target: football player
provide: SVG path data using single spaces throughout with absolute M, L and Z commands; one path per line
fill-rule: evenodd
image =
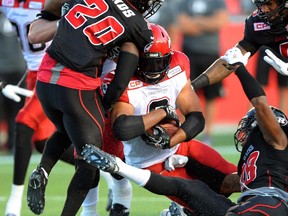
M 44 196 L 47 183 L 47 175 L 55 164 L 55 158 L 62 154 L 64 149 L 69 147 L 72 142 L 76 150 L 77 164 L 76 172 L 70 183 L 65 203 L 61 215 L 75 215 L 89 190 L 93 186 L 97 186 L 99 181 L 99 170 L 83 161 L 81 157 L 82 148 L 88 143 L 101 147 L 103 141 L 104 117 L 104 111 L 109 109 L 126 87 L 138 64 L 138 50 L 143 51 L 149 50 L 153 39 L 149 24 L 141 15 L 149 16 L 155 13 L 164 0 L 149 0 L 107 1 L 103 0 L 95 2 L 73 0 L 68 2 L 67 9 L 60 20 L 56 34 L 39 68 L 36 88 L 37 94 L 46 114 L 56 127 L 56 131 L 48 141 L 39 166 L 30 176 L 27 197 L 28 205 L 34 213 L 39 214 L 43 212 L 45 201 Z M 109 51 L 118 44 L 121 48 L 115 78 L 111 83 L 102 101 L 101 95 L 96 90 L 101 83 L 100 78 L 103 63 Z M 44 9 L 41 14 L 51 20 L 55 18 Z M 55 145 L 55 140 L 64 140 L 60 145 Z M 79 186 L 78 182 L 83 182 Z M 49 3 L 45 7 L 49 7 Z
M 254 107 L 239 121 L 238 127 L 234 135 L 234 139 L 237 150 L 242 152 L 238 164 L 238 175 L 240 176 L 241 194 L 236 204 L 223 196 L 218 194 L 201 181 L 167 177 L 154 173 L 149 170 L 142 170 L 126 164 L 118 158 L 101 151 L 90 145 L 87 149 L 87 154 L 84 152 L 83 156 L 94 165 L 105 171 L 119 174 L 131 180 L 137 184 L 156 194 L 175 196 L 185 203 L 194 211 L 195 215 L 216 216 L 235 216 L 239 215 L 243 216 L 260 215 L 288 215 L 288 192 L 287 194 L 288 158 L 287 138 L 288 132 L 288 120 L 284 113 L 277 108 L 269 106 L 265 93 L 261 86 L 249 73 L 243 64 L 249 59 L 249 54 L 244 56 L 238 48 L 233 48 L 227 51 L 225 55 L 221 57 L 235 72 L 247 97 Z M 170 206 L 168 215 L 175 216 L 187 216 L 182 209 L 176 209 L 180 207 L 174 203 Z M 95 159 L 91 161 L 90 152 L 94 152 Z M 178 160 L 174 165 L 180 165 Z M 198 164 L 199 169 L 203 164 Z M 191 158 L 188 158 L 188 164 Z
M 55 130 L 54 126 L 46 116 L 38 99 L 35 93 L 31 97 L 26 99 L 24 107 L 19 111 L 16 117 L 16 122 L 14 138 L 14 158 L 13 181 L 10 195 L 6 207 L 5 215 L 13 214 L 19 216 L 21 210 L 22 198 L 24 190 L 24 183 L 32 151 L 32 146 L 34 145 L 38 152 L 43 152 L 45 142 Z M 28 90 L 34 90 L 38 68 L 41 62 L 47 48 L 51 42 L 32 44 L 28 41 L 28 32 L 31 22 L 35 19 L 36 15 L 43 9 L 45 1 L 41 0 L 36 2 L 32 0 L 7 2 L 8 1 L 0 0 L 0 6 L 2 10 L 13 25 L 19 37 L 22 46 L 22 52 L 28 68 L 26 82 Z M 65 161 L 74 164 L 73 153 L 73 149 L 70 149 L 70 153 L 65 154 L 62 158 Z M 1 91 L 5 94 L 14 90 L 8 85 Z M 15 91 L 18 88 L 13 87 Z
M 250 52 L 252 57 L 263 44 L 270 48 L 273 52 L 278 53 L 282 55 L 282 57 L 287 58 L 287 39 L 288 33 L 287 29 L 288 21 L 288 0 L 252 0 L 252 1 L 258 9 L 246 18 L 245 25 L 245 31 L 243 39 L 237 43 L 236 47 L 240 49 L 243 55 L 248 52 Z M 191 82 L 194 89 L 198 89 L 208 85 L 213 84 L 223 79 L 229 75 L 233 72 L 224 60 L 219 58 L 203 73 Z M 266 57 L 266 61 L 271 64 L 271 62 Z M 287 70 L 283 72 L 287 74 Z M 277 70 L 277 66 L 275 69 Z
M 127 164 L 140 168 L 150 169 L 153 172 L 168 176 L 176 176 L 188 179 L 192 179 L 197 178 L 202 180 L 217 192 L 227 195 L 240 190 L 237 180 L 235 182 L 236 188 L 232 183 L 230 188 L 225 187 L 225 182 L 230 180 L 235 176 L 236 166 L 225 160 L 220 154 L 210 147 L 196 140 L 192 140 L 197 134 L 203 130 L 204 124 L 204 118 L 202 114 L 198 97 L 191 87 L 189 79 L 190 69 L 188 58 L 183 53 L 170 50 L 170 39 L 166 31 L 160 26 L 155 24 L 151 24 L 154 40 L 149 52 L 140 54 L 139 67 L 136 73 L 128 84 L 128 87 L 120 98 L 115 104 L 111 112 L 111 120 L 115 137 L 119 140 L 123 140 L 125 160 Z M 171 138 L 159 124 L 163 119 L 179 120 L 175 111 L 176 107 L 178 108 L 185 119 L 174 135 Z M 187 163 L 187 157 L 183 157 L 182 163 L 176 170 L 172 162 L 181 160 L 181 155 L 191 157 L 191 163 Z M 201 163 L 208 167 L 209 173 L 202 169 L 198 172 L 195 167 L 197 163 Z M 165 160 L 169 158 L 166 166 L 171 165 L 169 171 L 165 170 Z M 156 134 L 144 133 L 151 128 Z M 102 82 L 114 76 L 111 72 Z

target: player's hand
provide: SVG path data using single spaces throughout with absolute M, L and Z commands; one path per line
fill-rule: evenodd
M 31 97 L 33 95 L 33 91 L 28 90 L 17 86 L 8 84 L 9 85 L 5 85 L 5 86 L 2 90 L 3 95 L 8 98 L 15 101 L 16 102 L 20 102 L 21 100 L 20 95 L 27 97 Z
M 170 120 L 171 120 L 175 121 L 177 126 L 180 127 L 180 120 L 175 109 L 170 105 L 167 104 L 167 105 L 159 107 L 159 108 L 164 109 L 167 115 L 165 119 Z
M 170 136 L 166 130 L 159 125 L 155 125 L 152 129 L 152 131 L 151 133 L 145 132 L 141 137 L 142 139 L 146 144 L 157 148 L 166 149 L 170 148 Z
M 165 166 L 164 164 L 166 170 L 170 172 L 171 171 L 175 170 L 175 168 L 184 167 L 188 161 L 188 157 L 186 156 L 180 155 L 174 154 L 176 155 L 173 155 L 166 159 L 165 164 Z
M 250 57 L 251 53 L 249 52 L 248 52 L 243 55 L 240 49 L 236 47 L 234 47 L 226 51 L 226 53 L 222 56 L 219 58 L 226 61 L 229 65 L 230 66 L 234 66 L 242 64 L 245 66 L 247 65 L 249 57 Z
M 288 76 L 288 63 L 286 63 L 277 57 L 268 49 L 265 50 L 266 56 L 263 57 L 264 61 L 271 65 L 273 67 L 281 74 L 285 76 Z

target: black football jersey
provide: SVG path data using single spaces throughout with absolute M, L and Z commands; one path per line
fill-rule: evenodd
M 246 18 L 245 25 L 244 39 L 238 43 L 247 51 L 250 51 L 252 55 L 260 48 L 260 46 L 264 45 L 270 48 L 276 52 L 287 58 L 288 56 L 288 21 L 287 19 L 280 23 L 279 24 L 270 26 L 261 21 L 255 13 Z
M 261 187 L 276 187 L 288 192 L 288 147 L 284 150 L 277 150 L 273 148 L 273 147 L 266 143 L 258 126 L 251 131 L 251 132 L 242 150 L 240 159 L 238 165 L 238 174 L 240 175 L 241 181 L 244 185 L 242 185 L 242 190 L 246 191 L 244 186 L 245 185 L 250 188 L 253 189 Z
M 148 23 L 138 11 L 126 0 L 72 0 L 69 4 L 69 10 L 60 20 L 57 32 L 48 51 L 49 55 L 63 65 L 75 71 L 83 73 L 91 77 L 95 77 L 100 75 L 95 74 L 96 68 L 102 67 L 102 63 L 108 52 L 115 46 L 119 46 L 125 42 L 132 42 L 138 47 L 139 51 L 145 51 L 153 41 L 153 35 Z

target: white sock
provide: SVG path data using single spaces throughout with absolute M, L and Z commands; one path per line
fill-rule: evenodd
M 98 193 L 98 185 L 97 187 L 90 189 L 87 195 L 82 204 L 82 211 L 80 215 L 81 216 L 95 216 L 99 215 L 97 213 Z
M 112 177 L 110 173 L 102 171 L 101 169 L 100 172 L 100 176 L 105 179 L 105 180 L 107 184 L 108 189 L 111 189 L 111 191 L 114 185 L 114 182 Z
M 12 184 L 10 196 L 7 203 L 5 213 L 5 215 L 9 213 L 14 214 L 17 216 L 21 216 L 20 215 L 22 204 L 22 200 L 24 189 L 24 185 L 18 185 Z
M 129 180 L 125 178 L 119 180 L 112 178 L 114 182 L 113 193 L 113 204 L 117 203 L 123 205 L 127 208 L 130 209 L 132 197 L 132 186 Z
M 151 173 L 149 170 L 140 169 L 129 165 L 125 164 L 120 158 L 116 157 L 116 161 L 119 168 L 119 170 L 117 173 L 126 178 L 132 181 L 141 187 L 143 187 L 148 181 L 150 179 Z

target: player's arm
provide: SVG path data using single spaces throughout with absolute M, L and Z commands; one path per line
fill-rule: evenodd
M 243 59 L 247 59 L 248 57 L 244 57 L 239 50 L 233 49 L 235 50 L 228 50 L 223 58 L 225 58 L 229 65 L 235 72 L 235 73 L 238 78 L 247 97 L 255 108 L 256 112 L 257 121 L 264 138 L 267 143 L 268 143 L 276 149 L 283 150 L 287 147 L 287 137 L 286 135 L 280 126 L 275 116 L 268 103 L 265 93 L 263 89 L 259 83 L 247 70 L 243 63 Z
M 170 147 L 172 147 L 181 142 L 188 141 L 192 139 L 198 135 L 199 133 L 203 131 L 205 125 L 205 121 L 201 108 L 199 99 L 196 93 L 192 90 L 191 85 L 189 80 L 179 93 L 176 100 L 177 107 L 178 107 L 181 113 L 185 118 L 185 119 L 181 126 L 171 138 L 170 143 Z
M 165 109 L 160 109 L 154 110 L 144 115 L 138 115 L 138 116 L 134 114 L 134 108 L 131 104 L 124 102 L 116 102 L 111 111 L 111 122 L 113 126 L 114 135 L 118 139 L 123 141 L 131 139 L 141 135 L 147 130 L 151 128 L 162 120 L 166 118 L 167 116 Z
M 231 74 L 234 71 L 230 68 L 226 66 L 228 65 L 226 61 L 220 58 L 218 58 L 215 62 L 200 75 L 191 82 L 192 85 L 195 90 L 198 89 L 202 88 L 209 85 L 214 84 L 222 80 Z M 235 46 L 240 49 L 243 55 L 248 52 L 238 44 L 238 45 Z
M 42 19 L 38 19 L 31 23 L 28 35 L 29 42 L 32 44 L 43 43 L 47 42 L 53 39 L 57 29 L 57 24 L 59 20 L 49 21 L 51 20 Z
M 103 98 L 103 105 L 106 110 L 109 110 L 111 107 L 119 98 L 123 93 L 137 68 L 139 59 L 139 52 L 135 44 L 131 42 L 125 42 L 125 43 L 121 45 L 120 51 L 118 59 L 117 66 L 115 70 L 115 76 L 113 80 L 111 82 Z
M 44 9 L 37 15 L 37 19 L 35 20 L 31 23 L 28 35 L 29 42 L 33 44 L 47 42 L 53 39 L 57 29 L 58 23 L 61 17 L 61 9 L 63 10 L 62 14 L 65 10 L 65 7 L 61 7 L 69 0 L 48 0 L 46 1 L 45 2 Z

